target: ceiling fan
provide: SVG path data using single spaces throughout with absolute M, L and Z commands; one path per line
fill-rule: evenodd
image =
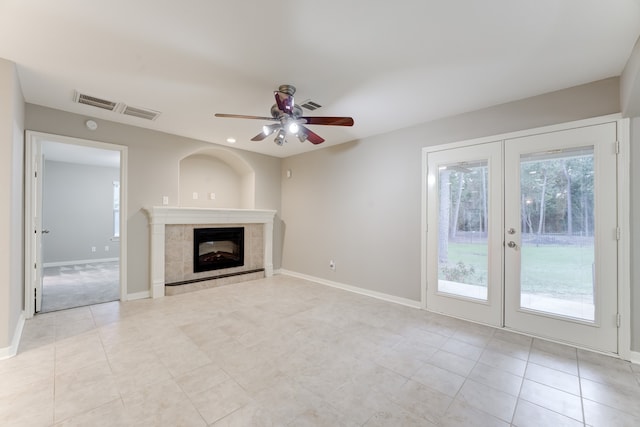
M 321 137 L 304 125 L 353 126 L 354 120 L 350 117 L 313 117 L 303 116 L 302 108 L 294 102 L 294 94 L 296 90 L 295 86 L 285 84 L 280 86 L 274 93 L 276 102 L 271 108 L 271 117 L 216 113 L 214 117 L 227 118 L 234 118 L 264 120 L 272 121 L 276 123 L 263 126 L 263 131 L 258 134 L 251 139 L 253 141 L 260 141 L 276 132 L 275 143 L 281 146 L 285 143 L 288 135 L 295 135 L 302 143 L 306 140 L 314 144 L 319 144 L 326 141 Z

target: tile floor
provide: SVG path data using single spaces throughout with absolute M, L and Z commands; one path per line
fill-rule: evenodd
M 284 276 L 275 277 L 154 300 L 109 303 L 39 315 L 26 323 L 18 356 L 0 362 L 0 425 L 5 426 L 356 426 L 640 426 L 640 367 L 608 357 L 421 311 Z

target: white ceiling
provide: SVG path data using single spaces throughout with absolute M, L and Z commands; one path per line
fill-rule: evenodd
M 480 0 L 350 0 L 300 1 L 122 0 L 98 1 L 76 0 L 0 0 L 0 57 L 16 62 L 26 101 L 105 120 L 120 122 L 226 145 L 227 136 L 238 139 L 234 147 L 283 157 L 526 97 L 620 75 L 640 33 L 640 0 Z M 261 142 L 248 141 L 260 131 L 263 121 L 213 118 L 214 112 L 267 116 L 274 101 L 272 91 L 285 82 L 297 86 L 296 102 L 312 99 L 324 107 L 307 115 L 353 116 L 355 127 L 311 126 L 328 141 L 318 147 L 292 139 L 284 147 L 275 146 L 271 137 Z M 73 103 L 74 91 L 162 112 L 157 121 L 148 121 Z
M 45 159 L 51 161 L 115 168 L 119 168 L 120 164 L 120 151 L 106 150 L 92 147 L 49 141 L 43 141 L 42 146 L 42 153 Z

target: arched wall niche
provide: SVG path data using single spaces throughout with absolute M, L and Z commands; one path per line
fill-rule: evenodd
M 242 209 L 255 209 L 255 173 L 252 167 L 240 156 L 232 151 L 214 148 L 198 151 L 180 160 L 179 188 L 180 194 L 180 207 L 196 207 Z

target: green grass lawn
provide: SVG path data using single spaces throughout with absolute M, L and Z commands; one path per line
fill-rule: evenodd
M 526 246 L 521 249 L 522 270 L 521 274 L 523 292 L 541 294 L 559 298 L 572 299 L 577 296 L 591 295 L 593 291 L 592 278 L 593 248 L 589 247 L 571 246 L 542 245 L 538 246 Z M 449 258 L 448 263 L 450 267 L 461 261 L 466 267 L 473 266 L 474 274 L 466 279 L 464 283 L 486 286 L 487 270 L 487 247 L 483 244 L 450 243 L 448 252 Z M 440 278 L 445 279 L 441 271 Z

